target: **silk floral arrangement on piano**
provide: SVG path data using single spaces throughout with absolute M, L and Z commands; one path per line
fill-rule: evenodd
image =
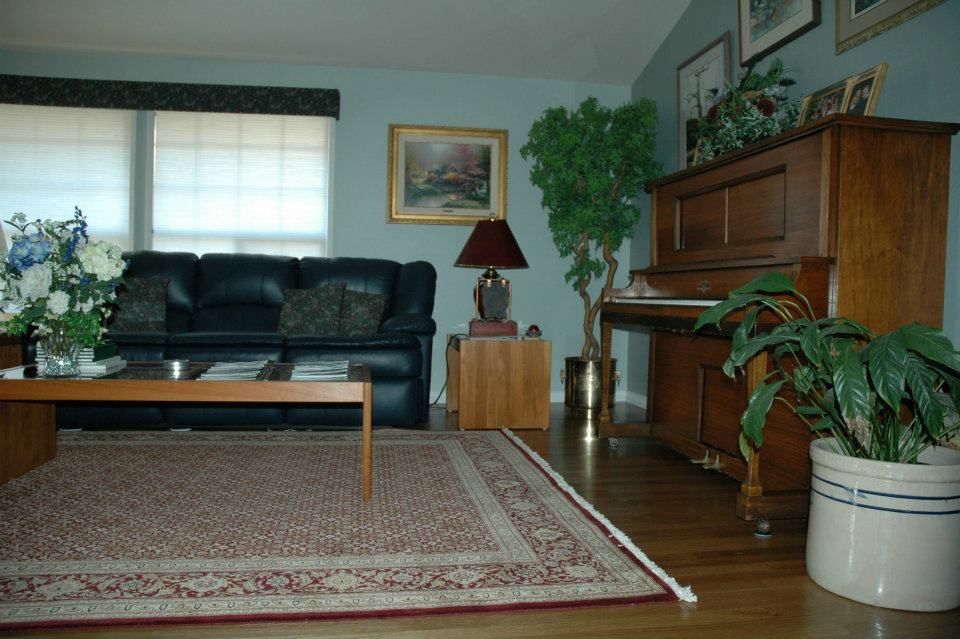
M 11 245 L 0 272 L 0 303 L 8 318 L 0 323 L 0 332 L 12 335 L 25 335 L 33 325 L 41 339 L 58 332 L 82 346 L 94 346 L 105 330 L 104 323 L 116 300 L 116 289 L 126 266 L 120 247 L 110 242 L 89 240 L 87 222 L 80 208 L 75 208 L 73 216 L 66 220 L 28 220 L 24 212 L 16 213 L 6 223 L 18 231 L 11 238 Z
M 700 164 L 750 144 L 794 128 L 797 124 L 799 112 L 799 101 L 787 99 L 786 90 L 796 82 L 788 76 L 781 60 L 774 59 L 765 73 L 759 73 L 748 67 L 741 75 L 736 85 L 727 83 L 724 88 L 712 90 L 708 99 L 712 103 L 705 116 L 696 121 L 697 144 L 693 164 Z

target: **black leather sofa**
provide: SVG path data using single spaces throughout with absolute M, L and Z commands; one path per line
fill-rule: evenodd
M 373 381 L 373 422 L 379 426 L 408 426 L 425 421 L 429 398 L 432 346 L 436 325 L 432 317 L 437 273 L 431 264 L 421 261 L 405 263 L 369 258 L 302 258 L 241 254 L 206 254 L 202 257 L 182 252 L 139 251 L 125 254 L 129 265 L 123 277 L 166 281 L 165 330 L 139 331 L 109 331 L 107 336 L 117 342 L 121 355 L 129 361 L 184 359 L 195 361 L 221 361 L 266 360 L 284 362 L 343 360 L 370 365 Z M 81 403 L 57 406 L 59 427 L 113 427 L 300 428 L 360 426 L 360 409 L 349 407 L 317 407 L 171 404 L 145 405 L 95 405 Z M 282 334 L 278 330 L 286 289 L 306 289 L 343 283 L 346 290 L 386 296 L 381 325 L 375 333 L 357 336 Z

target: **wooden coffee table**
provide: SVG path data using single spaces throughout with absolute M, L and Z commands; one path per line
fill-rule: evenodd
M 77 379 L 55 379 L 31 378 L 32 367 L 18 367 L 4 370 L 0 385 L 0 483 L 4 483 L 56 457 L 55 403 L 64 401 L 123 402 L 272 403 L 323 404 L 329 403 L 360 404 L 362 412 L 361 456 L 361 492 L 363 501 L 369 501 L 372 494 L 372 384 L 369 368 L 365 365 L 350 366 L 347 380 L 325 381 L 289 381 L 293 364 L 267 364 L 257 380 L 200 380 L 196 378 L 212 364 L 193 363 L 176 378 L 167 377 L 160 362 L 130 362 L 124 371 L 104 377 Z

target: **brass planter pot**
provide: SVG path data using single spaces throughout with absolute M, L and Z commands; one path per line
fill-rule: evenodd
M 561 379 L 565 386 L 565 405 L 571 408 L 589 410 L 601 408 L 601 361 L 597 359 L 589 359 L 581 357 L 566 357 L 565 362 L 565 369 L 560 373 Z M 613 405 L 615 396 L 615 387 L 620 378 L 620 374 L 616 369 L 617 360 L 612 357 L 611 363 L 609 391 L 607 400 L 608 407 Z

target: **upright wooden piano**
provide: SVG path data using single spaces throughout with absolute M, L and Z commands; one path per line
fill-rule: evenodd
M 775 404 L 764 431 L 765 444 L 745 461 L 738 451 L 739 419 L 754 384 L 767 372 L 769 364 L 762 355 L 750 363 L 744 376 L 731 380 L 721 372 L 735 321 L 712 333 L 693 333 L 692 327 L 699 313 L 760 273 L 776 270 L 788 275 L 810 300 L 816 313 L 858 319 L 880 334 L 913 320 L 941 327 L 944 289 L 950 144 L 958 125 L 856 116 L 837 115 L 807 125 L 710 162 L 652 182 L 651 267 L 633 271 L 627 288 L 605 289 L 601 313 L 602 398 L 607 396 L 610 374 L 612 328 L 642 326 L 651 331 L 646 424 L 612 424 L 606 405 L 600 411 L 598 436 L 649 435 L 692 459 L 741 481 L 736 513 L 745 519 L 804 516 L 808 507 L 810 430 L 784 407 Z

